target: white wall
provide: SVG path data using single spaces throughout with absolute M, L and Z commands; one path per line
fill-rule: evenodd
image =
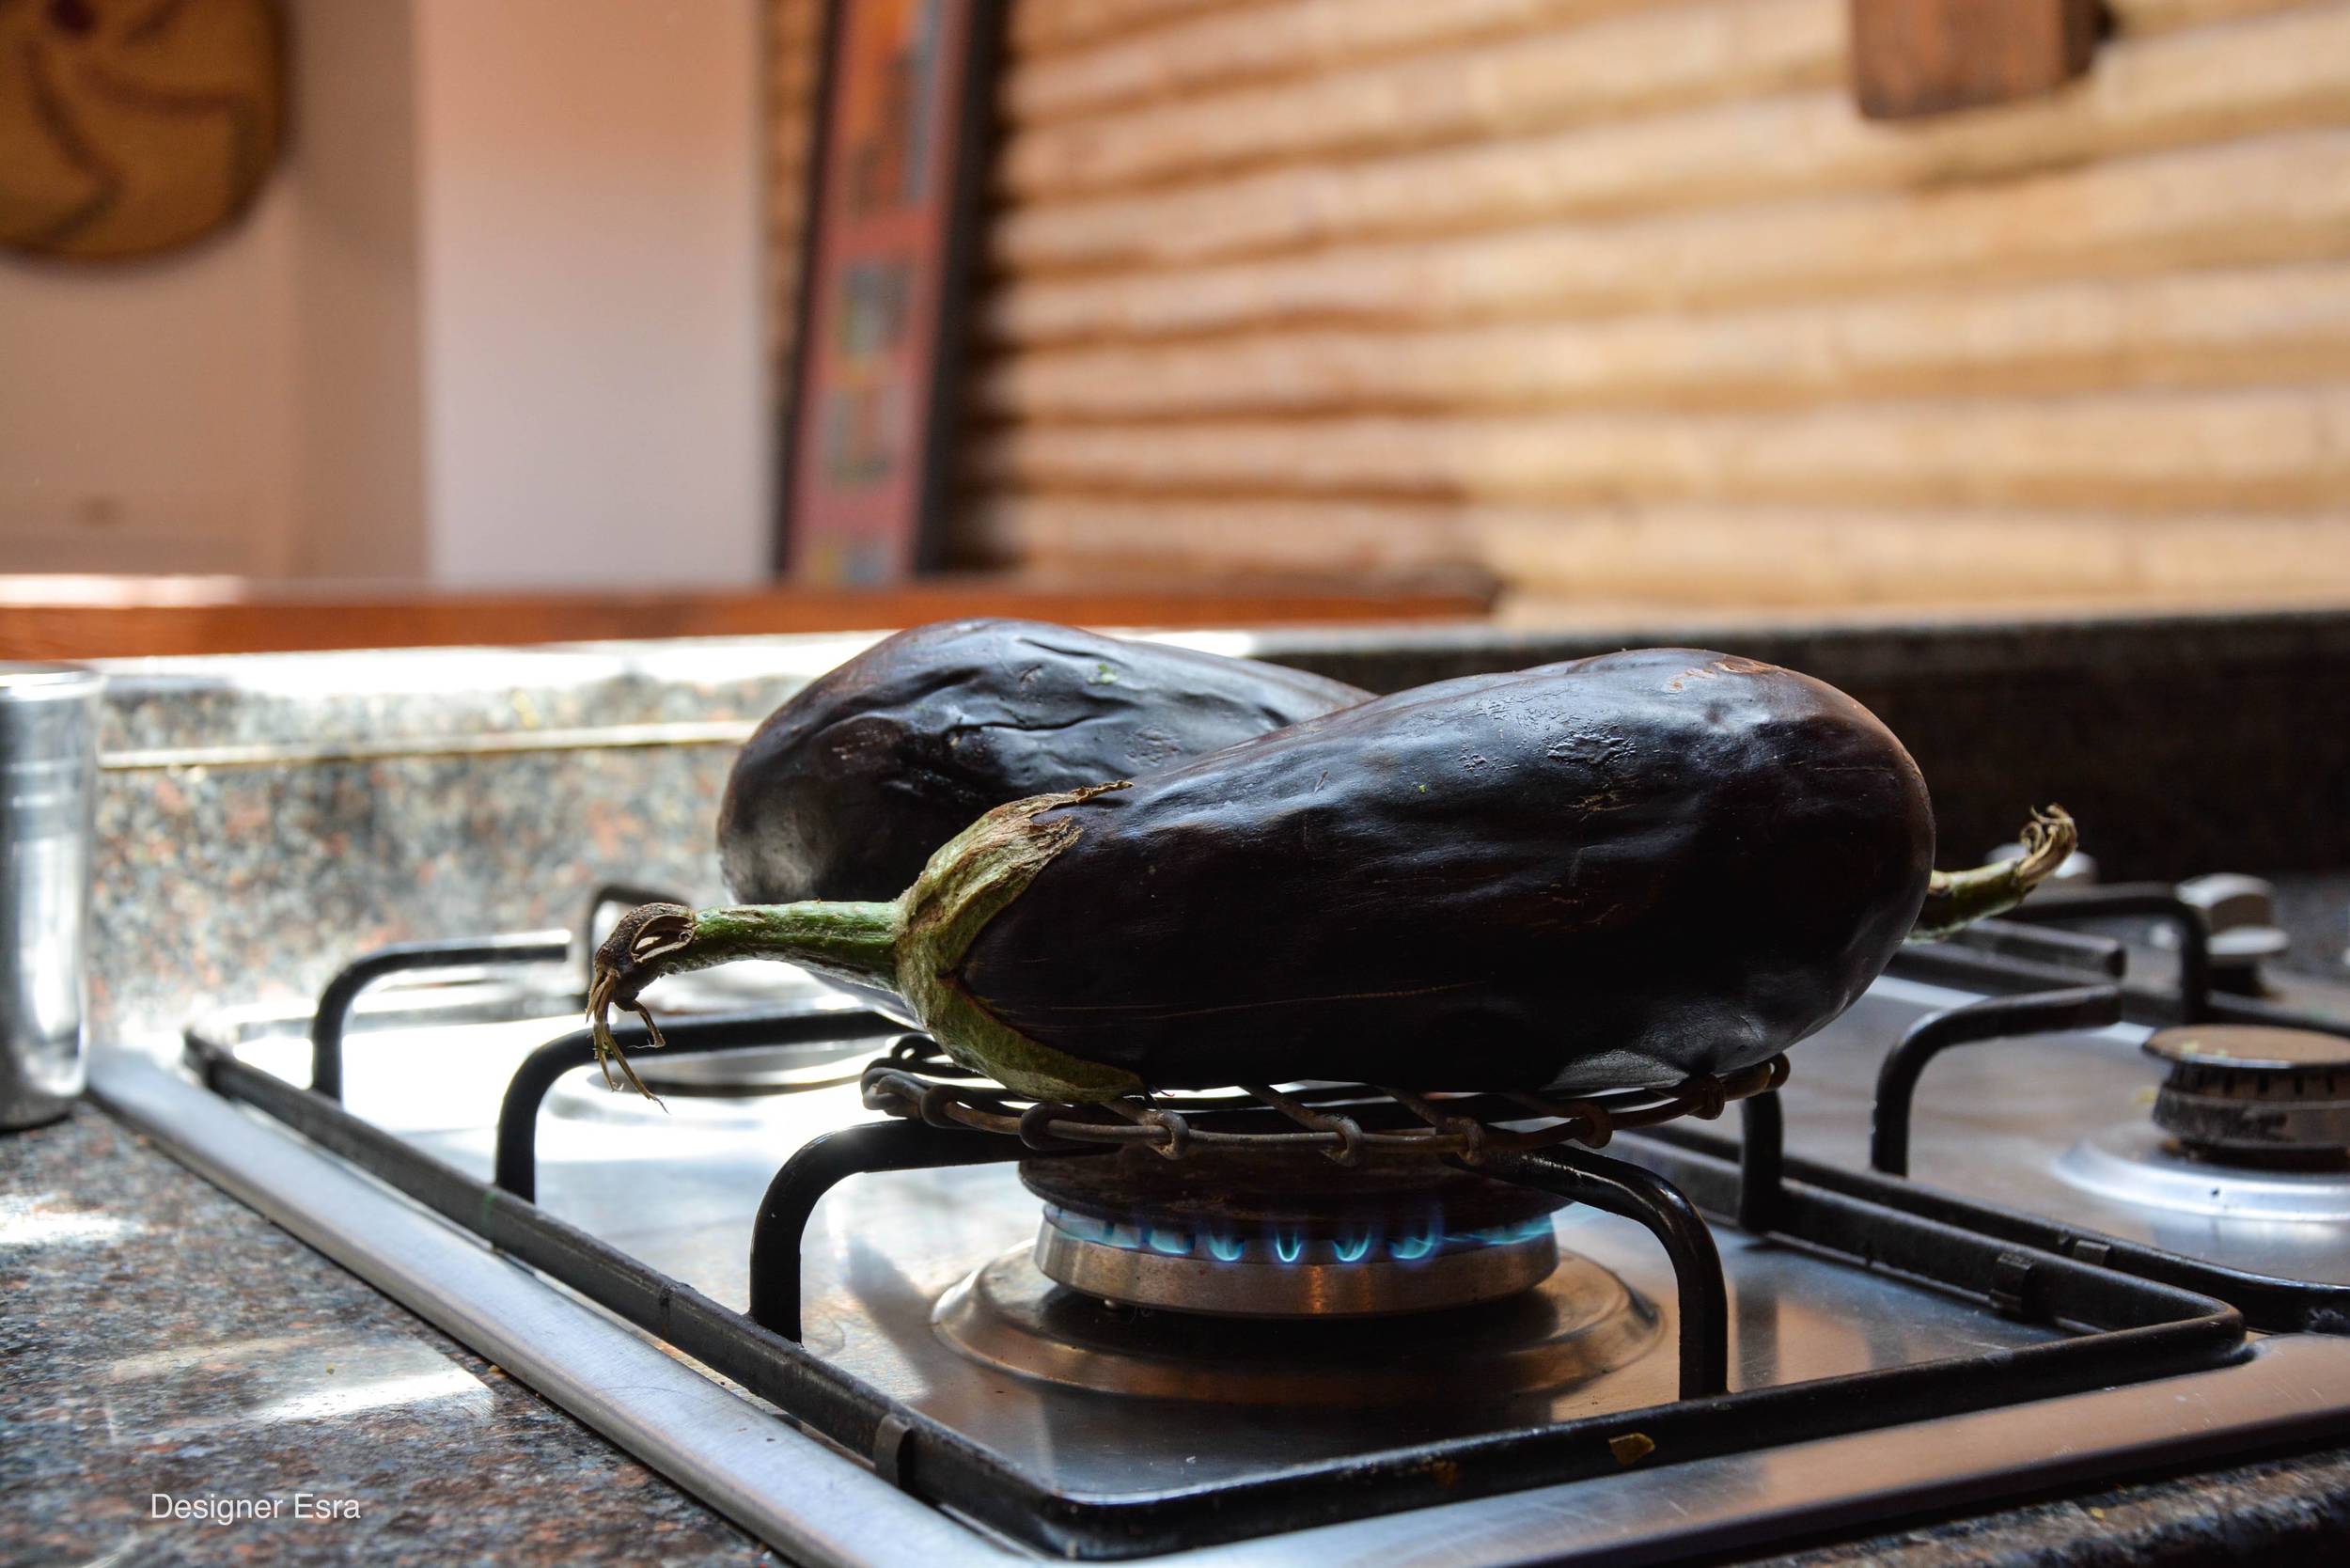
M 417 581 L 430 576 L 424 508 L 425 478 L 414 24 L 409 7 L 390 0 L 302 0 L 293 32 L 296 135 L 284 175 L 298 191 L 295 380 L 298 525 L 290 540 L 290 572 L 306 577 Z
M 272 185 L 239 228 L 165 259 L 100 265 L 38 261 L 0 251 L 0 571 L 91 571 L 277 573 L 283 567 L 293 503 L 291 298 L 296 202 L 284 185 Z
M 63 267 L 0 256 L 0 571 L 197 572 L 431 582 L 452 586 L 742 584 L 767 576 L 770 416 L 760 346 L 757 0 L 291 0 L 294 98 L 287 158 L 245 223 L 195 249 L 125 267 Z
M 767 575 L 769 430 L 760 319 L 758 174 L 758 5 L 749 0 L 415 0 L 430 547 L 435 579 L 460 585 L 747 583 Z

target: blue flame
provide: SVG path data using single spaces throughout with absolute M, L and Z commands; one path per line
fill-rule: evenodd
M 1398 1236 L 1389 1245 L 1389 1255 L 1399 1262 L 1416 1262 L 1426 1258 L 1435 1250 L 1439 1240 L 1439 1229 L 1433 1224 L 1420 1233 Z
M 1520 1246 L 1549 1237 L 1556 1217 L 1547 1215 L 1466 1231 L 1447 1231 L 1441 1214 L 1427 1214 L 1416 1228 L 1384 1238 L 1375 1224 L 1310 1241 L 1306 1228 L 1293 1223 L 1268 1227 L 1261 1236 L 1245 1236 L 1227 1230 L 1190 1231 L 1144 1223 L 1112 1221 L 1049 1205 L 1048 1221 L 1074 1240 L 1170 1257 L 1202 1254 L 1223 1263 L 1277 1261 L 1285 1265 L 1304 1262 L 1355 1264 L 1383 1258 L 1406 1264 L 1477 1247 Z

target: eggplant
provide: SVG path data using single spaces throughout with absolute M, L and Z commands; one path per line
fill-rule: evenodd
M 721 868 L 732 898 L 746 902 L 891 899 L 916 879 L 932 853 L 987 809 L 1020 798 L 1147 774 L 1370 698 L 1357 688 L 1300 671 L 1174 647 L 1120 640 L 1043 622 L 989 619 L 933 623 L 891 635 L 812 682 L 765 719 L 739 755 L 725 792 L 717 831 Z
M 654 975 L 749 957 L 784 958 L 900 995 L 951 1058 L 1026 1096 L 1086 1103 L 1143 1091 L 1324 1078 L 1414 1090 L 1592 1090 L 1668 1085 L 1767 1060 L 1849 1008 L 1921 920 L 1944 927 L 2011 903 L 2071 847 L 2070 819 L 2046 817 L 2026 859 L 1936 880 L 1930 799 L 1920 772 L 1890 730 L 1846 695 L 1797 672 L 1710 651 L 1667 648 L 1606 655 L 1512 675 L 1470 677 L 1349 707 L 1143 777 L 1028 798 L 992 809 L 942 848 L 895 901 L 632 910 L 599 951 L 589 1007 L 603 1046 L 614 1006 L 645 1013 L 637 995 Z

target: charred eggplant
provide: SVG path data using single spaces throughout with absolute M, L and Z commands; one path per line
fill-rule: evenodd
M 1842 1012 L 1884 967 L 1935 892 L 1943 921 L 1978 917 L 2022 894 L 2029 869 L 2013 864 L 1935 884 L 1928 791 L 1913 760 L 1881 722 L 1833 687 L 1776 666 L 1706 651 L 1642 649 L 1512 675 L 1468 678 L 1356 705 L 1139 779 L 1026 799 L 990 811 L 940 850 L 902 896 L 889 902 L 634 910 L 601 950 L 589 1011 L 599 1023 L 657 974 L 746 957 L 781 957 L 901 994 L 950 1056 L 1027 1095 L 1079 1102 L 1163 1088 L 1332 1078 L 1413 1089 L 1591 1089 L 1665 1084 L 1766 1060 Z

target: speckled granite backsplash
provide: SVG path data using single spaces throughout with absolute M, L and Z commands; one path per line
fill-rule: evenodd
M 712 826 L 735 745 L 784 696 L 873 639 L 857 635 L 506 650 L 446 650 L 127 662 L 112 665 L 99 809 L 92 1036 L 170 1053 L 187 1018 L 214 1002 L 309 999 L 341 964 L 385 942 L 572 926 L 598 883 L 650 885 L 705 902 L 720 893 Z M 1379 690 L 1640 644 L 1697 644 L 1783 663 L 1841 685 L 1883 715 L 1916 753 L 1934 789 L 1949 863 L 1972 858 L 2011 832 L 2028 806 L 2054 798 L 2073 808 L 2111 878 L 2171 877 L 2212 869 L 2310 874 L 2284 901 L 2307 962 L 2339 967 L 2350 854 L 2350 612 L 1877 627 L 1653 625 L 1537 635 L 1476 628 L 1311 628 L 1268 635 L 1187 634 L 1178 641 L 1300 665 Z
M 706 901 L 720 891 L 711 828 L 733 750 L 748 729 L 793 689 L 873 639 L 854 635 L 527 650 L 449 650 L 126 662 L 109 666 L 95 870 L 91 1037 L 170 1053 L 187 1018 L 212 1003 L 309 998 L 344 962 L 388 942 L 574 925 L 592 886 L 608 880 L 653 885 Z

